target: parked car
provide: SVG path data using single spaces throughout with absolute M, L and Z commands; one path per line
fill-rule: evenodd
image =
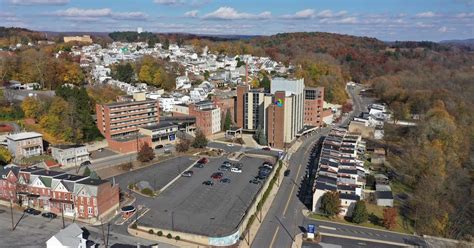
M 231 172 L 240 173 L 243 171 L 239 168 L 233 167 L 235 168 L 231 168 Z
M 290 174 L 290 170 L 285 170 L 284 175 L 285 176 L 289 176 Z
M 232 147 L 235 145 L 232 143 L 228 143 L 227 146 Z
M 201 163 L 197 163 L 193 166 L 195 167 L 198 168 L 202 168 L 205 166 Z
M 253 179 L 248 182 L 254 184 L 260 184 L 261 183 L 260 180 L 259 180 L 256 178 Z
M 271 151 L 271 148 L 269 147 L 263 147 L 262 150 L 269 151 Z
M 100 148 L 96 151 L 101 152 L 103 151 L 103 148 Z
M 215 184 L 210 180 L 206 180 L 208 181 L 205 181 L 201 184 L 209 186 L 213 186 Z
M 192 177 L 193 173 L 193 171 L 186 171 L 182 173 L 182 176 L 185 177 Z
M 37 215 L 41 214 L 41 211 L 31 208 L 28 208 L 24 210 L 25 213 L 33 215 Z
M 232 165 L 232 163 L 228 161 L 224 161 L 222 165 L 227 167 L 231 167 Z
M 54 213 L 48 212 L 47 213 L 43 213 L 42 216 L 43 217 L 51 219 L 54 219 L 58 216 Z
M 215 172 L 217 173 L 213 173 L 211 176 L 212 179 L 221 179 L 223 177 L 223 173 L 221 172 Z
M 222 183 L 230 183 L 231 181 L 232 180 L 228 178 L 224 178 L 219 181 Z
M 160 144 L 156 146 L 155 145 L 155 149 L 160 149 L 164 147 L 164 145 Z
M 229 169 L 229 168 L 223 165 L 222 165 L 217 169 L 220 171 L 228 171 Z
M 209 162 L 209 159 L 205 157 L 203 157 L 197 161 L 199 162 L 197 163 L 206 164 Z

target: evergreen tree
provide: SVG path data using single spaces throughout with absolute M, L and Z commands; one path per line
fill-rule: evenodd
M 270 90 L 271 82 L 269 78 L 265 75 L 262 80 L 261 80 L 259 85 L 267 90 Z
M 91 172 L 92 171 L 88 168 L 90 167 L 86 167 L 83 173 L 83 176 L 90 176 Z
M 192 144 L 193 147 L 196 148 L 203 148 L 207 146 L 208 142 L 208 141 L 205 135 L 202 131 L 203 130 L 197 129 L 196 134 L 196 135 Z
M 340 210 L 340 202 L 339 193 L 334 191 L 327 191 L 321 198 L 321 204 L 320 208 L 321 212 L 329 216 L 334 216 L 338 214 Z
M 352 218 L 352 222 L 359 224 L 367 221 L 368 219 L 368 214 L 366 206 L 364 201 L 360 200 L 356 202 L 356 204 L 353 211 Z
M 228 108 L 225 116 L 224 127 L 224 131 L 226 131 L 230 129 L 231 127 L 232 122 L 231 117 L 231 113 L 229 109 Z

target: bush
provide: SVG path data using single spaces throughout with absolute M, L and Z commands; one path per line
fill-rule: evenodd
M 141 190 L 141 193 L 149 196 L 153 196 L 154 194 L 153 190 L 149 188 L 145 188 Z
M 137 160 L 141 162 L 147 162 L 152 160 L 156 157 L 155 156 L 153 149 L 149 146 L 149 144 L 145 142 L 141 147 L 137 155 Z
M 172 238 L 172 236 L 169 232 L 166 237 L 170 239 Z
M 135 187 L 136 186 L 132 183 L 131 182 L 128 186 L 128 190 L 129 189 L 133 190 Z
M 179 152 L 187 152 L 189 150 L 191 143 L 191 141 L 187 139 L 180 139 L 177 145 L 176 146 L 176 151 Z
M 154 233 L 153 229 L 151 229 L 147 232 L 150 234 L 154 234 Z
M 175 240 L 179 241 L 180 240 L 180 236 L 176 236 L 175 239 Z
M 163 232 L 162 231 L 158 231 L 157 234 L 158 236 L 162 236 L 163 234 Z
M 131 226 L 132 229 L 137 229 L 137 224 L 135 223 L 134 222 Z
M 208 141 L 205 135 L 202 131 L 203 130 L 198 129 L 195 133 L 195 137 L 193 143 L 192 141 L 192 146 L 195 148 L 203 148 L 207 146 L 208 142 Z

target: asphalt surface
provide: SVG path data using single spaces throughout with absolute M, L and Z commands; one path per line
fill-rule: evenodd
M 257 193 L 260 189 L 261 185 L 252 184 L 248 182 L 258 174 L 258 167 L 266 160 L 258 158 L 244 157 L 239 161 L 243 164 L 242 173 L 224 172 L 224 177 L 232 179 L 230 183 L 220 183 L 219 180 L 210 179 L 211 174 L 218 171 L 219 166 L 227 159 L 223 157 L 221 158 L 211 158 L 208 164 L 201 168 L 193 168 L 194 174 L 192 177 L 181 177 L 156 198 L 150 198 L 137 196 L 137 204 L 144 205 L 151 209 L 146 215 L 139 219 L 139 223 L 149 226 L 215 237 L 225 236 L 233 233 L 238 226 Z M 207 180 L 211 180 L 215 183 L 212 187 L 201 184 Z
M 141 181 L 146 181 L 150 183 L 154 190 L 159 190 L 174 178 L 180 174 L 189 166 L 195 162 L 191 157 L 187 156 L 183 156 L 168 160 L 143 168 L 116 176 L 115 180 L 123 191 L 127 191 L 128 190 L 127 186 L 131 183 L 135 184 Z
M 62 229 L 62 220 L 60 216 L 54 220 L 47 219 L 38 214 L 38 216 L 28 215 L 16 210 L 13 211 L 13 217 L 16 227 L 14 231 L 12 231 L 11 224 L 11 213 L 9 208 L 4 206 L 0 206 L 0 247 L 46 247 L 46 241 Z M 122 244 L 135 245 L 138 243 L 145 245 L 150 245 L 157 242 L 150 241 L 143 239 L 134 237 L 115 232 L 111 229 L 108 238 L 109 240 L 108 245 Z M 86 226 L 79 222 L 75 222 L 81 227 L 85 227 L 90 234 L 89 239 L 100 244 L 100 247 L 104 247 L 104 237 L 101 226 L 96 227 Z M 160 243 L 159 248 L 163 247 L 170 248 L 175 246 L 162 243 Z M 65 219 L 65 225 L 68 226 L 72 221 L 68 219 Z M 108 229 L 105 225 L 104 227 L 105 235 Z
M 305 196 L 311 193 L 307 185 L 311 185 L 311 180 L 314 176 L 315 168 L 318 158 L 318 147 L 317 142 L 321 136 L 326 134 L 329 129 L 321 129 L 317 135 L 307 137 L 302 141 L 304 142 L 296 152 L 292 154 L 289 160 L 289 168 L 292 172 L 290 177 L 284 178 L 281 186 L 251 246 L 256 248 L 265 247 L 291 247 L 292 242 L 296 234 L 307 231 L 305 229 L 309 223 L 314 224 L 323 232 L 369 239 L 395 242 L 410 245 L 414 245 L 425 246 L 424 241 L 419 237 L 397 233 L 369 229 L 361 227 L 344 225 L 336 223 L 319 221 L 310 219 L 303 216 L 302 210 L 308 208 L 305 204 L 305 200 L 312 200 Z M 346 116 L 339 126 L 346 126 L 353 116 L 357 116 L 362 112 L 367 110 L 367 105 L 373 101 L 373 99 L 362 99 L 359 93 L 362 87 L 356 86 L 348 89 L 350 95 L 353 100 L 353 111 Z M 309 180 L 304 175 L 310 174 Z M 329 227 L 328 230 L 320 227 Z M 371 247 L 383 247 L 378 245 Z M 344 241 L 344 244 L 351 241 Z
M 373 242 L 361 241 L 350 239 L 339 238 L 326 236 L 323 236 L 320 243 L 318 244 L 311 243 L 305 242 L 303 243 L 302 248 L 368 248 L 372 247 L 381 248 L 399 248 L 400 246 L 379 243 Z
M 306 167 L 314 161 L 310 161 L 310 155 L 315 146 L 315 142 L 321 137 L 319 132 L 304 139 L 303 143 L 297 151 L 290 156 L 288 168 L 291 171 L 289 176 L 282 179 L 280 188 L 252 244 L 250 246 L 255 248 L 268 247 L 291 247 L 292 242 L 295 235 L 301 232 L 304 219 L 301 211 L 306 208 L 302 201 L 300 201 L 298 196 L 302 180 L 306 173 Z
M 118 154 L 118 153 L 106 148 L 105 148 L 101 151 L 97 150 L 90 152 L 90 156 L 91 160 L 94 160 L 101 159 L 113 156 Z

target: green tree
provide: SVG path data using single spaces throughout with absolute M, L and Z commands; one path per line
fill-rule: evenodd
M 162 48 L 166 50 L 170 48 L 169 47 L 170 43 L 168 38 L 166 38 L 163 43 L 162 46 Z
M 321 198 L 321 204 L 320 208 L 321 212 L 329 216 L 334 216 L 338 214 L 340 210 L 340 202 L 339 193 L 335 191 L 327 191 Z
M 91 175 L 91 171 L 89 167 L 87 167 L 84 169 L 83 176 L 90 176 Z
M 153 150 L 149 145 L 147 142 L 143 143 L 143 144 L 138 152 L 137 156 L 137 160 L 141 162 L 147 162 L 153 160 L 155 157 L 154 151 Z
M 366 202 L 362 200 L 358 200 L 356 204 L 353 211 L 352 218 L 352 222 L 359 224 L 367 221 L 368 219 L 368 214 L 367 209 L 365 203 Z
M 232 124 L 231 115 L 230 109 L 227 109 L 225 117 L 224 126 L 224 131 L 226 131 L 230 129 Z
M 194 142 L 193 140 L 192 146 L 195 148 L 203 148 L 207 146 L 208 142 L 208 140 L 205 135 L 201 129 L 197 129 L 195 135 Z
M 210 76 L 210 72 L 206 70 L 203 75 L 204 75 L 205 80 L 208 80 Z
M 268 144 L 266 136 L 264 132 L 264 131 L 261 126 L 258 126 L 258 127 L 253 137 L 256 142 L 261 145 L 266 145 Z
M 128 83 L 132 83 L 135 75 L 134 70 L 131 64 L 129 63 L 125 63 L 127 64 L 119 64 L 113 68 L 112 74 L 112 78 L 113 78 L 120 81 Z
M 4 165 L 7 164 L 12 160 L 12 156 L 8 149 L 2 146 L 0 146 L 0 165 Z
M 259 86 L 265 88 L 266 90 L 270 90 L 271 82 L 269 78 L 265 75 L 261 81 L 260 80 Z

